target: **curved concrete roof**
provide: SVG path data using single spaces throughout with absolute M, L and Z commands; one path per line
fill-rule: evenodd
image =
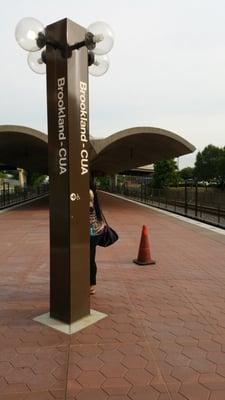
M 14 125 L 0 125 L 0 163 L 26 169 L 26 170 L 35 171 L 47 174 L 48 166 L 48 151 L 47 147 L 48 139 L 47 135 L 41 132 L 27 127 Z
M 190 153 L 196 150 L 194 146 L 175 133 L 163 129 L 152 127 L 135 127 L 129 129 L 123 130 L 105 138 L 100 139 L 90 138 L 90 168 L 94 171 L 101 171 L 105 173 L 111 174 L 152 163 L 159 160 L 171 158 Z M 47 135 L 39 131 L 24 126 L 8 125 L 2 125 L 0 128 L 0 164 L 10 165 L 32 171 L 48 174 L 48 151 L 47 147 L 48 139 Z
M 120 131 L 106 138 L 92 140 L 92 145 L 95 151 L 95 154 L 92 159 L 91 164 L 93 170 L 101 170 L 107 173 L 113 173 L 153 163 L 163 159 L 169 159 L 193 152 L 196 148 L 187 141 L 175 133 L 163 129 L 152 127 L 136 127 Z

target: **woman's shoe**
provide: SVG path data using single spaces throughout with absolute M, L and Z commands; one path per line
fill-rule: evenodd
M 91 286 L 90 289 L 90 293 L 91 295 L 95 294 L 95 290 L 94 286 Z

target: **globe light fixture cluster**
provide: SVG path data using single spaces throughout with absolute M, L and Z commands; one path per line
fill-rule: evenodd
M 46 53 L 45 49 L 46 45 L 50 45 L 56 49 L 60 49 L 64 57 L 70 57 L 73 50 L 86 46 L 88 50 L 88 57 L 89 73 L 94 76 L 100 76 L 107 72 L 109 65 L 109 60 L 106 54 L 112 49 L 114 41 L 113 33 L 110 27 L 105 22 L 96 22 L 91 24 L 87 29 L 87 31 L 83 41 L 71 45 L 63 46 L 59 43 L 55 42 L 49 42 L 46 37 L 45 33 L 45 29 L 41 22 L 31 17 L 25 17 L 16 25 L 15 35 L 17 43 L 25 50 L 29 52 L 27 58 L 28 64 L 33 71 L 40 74 L 46 73 Z

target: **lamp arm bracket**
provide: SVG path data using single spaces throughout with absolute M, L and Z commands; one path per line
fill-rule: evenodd
M 49 45 L 55 49 L 57 49 L 61 50 L 62 55 L 67 58 L 72 56 L 72 52 L 73 50 L 77 50 L 85 46 L 86 46 L 88 50 L 92 50 L 95 48 L 96 44 L 95 39 L 94 41 L 94 36 L 91 32 L 87 32 L 84 40 L 73 44 L 74 45 L 62 45 L 60 42 L 52 40 L 47 39 L 44 33 L 40 32 L 38 35 L 37 41 L 37 45 L 41 48 L 45 46 L 45 45 Z
M 87 32 L 85 35 L 85 39 L 82 41 L 76 43 L 70 46 L 69 47 L 70 50 L 75 50 L 79 49 L 84 46 L 86 46 L 88 50 L 93 50 L 95 48 L 96 44 L 95 39 L 94 41 L 94 36 L 91 32 Z

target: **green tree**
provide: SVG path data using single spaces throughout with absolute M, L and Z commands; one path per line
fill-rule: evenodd
M 96 179 L 96 186 L 101 189 L 104 190 L 108 190 L 110 187 L 110 177 L 108 176 L 98 176 Z
M 194 172 L 195 172 L 193 167 L 186 167 L 179 171 L 180 177 L 184 180 L 190 179 L 194 179 Z
M 45 180 L 47 176 L 48 175 L 41 175 L 40 173 L 36 172 L 29 172 L 27 178 L 28 186 L 36 187 L 42 185 Z
M 218 180 L 220 184 L 220 186 L 225 187 L 225 147 L 224 147 L 221 152 L 221 154 L 218 160 Z
M 174 159 L 170 159 L 168 160 L 164 160 L 156 162 L 154 165 L 153 185 L 154 187 L 161 188 L 167 186 L 176 186 L 178 182 L 179 178 L 179 175 L 177 165 L 175 160 Z
M 203 151 L 198 153 L 196 158 L 195 167 L 195 174 L 198 179 L 198 180 L 202 180 L 219 179 L 221 172 L 220 170 L 221 168 L 224 150 L 215 146 L 210 144 L 211 145 L 206 146 Z

